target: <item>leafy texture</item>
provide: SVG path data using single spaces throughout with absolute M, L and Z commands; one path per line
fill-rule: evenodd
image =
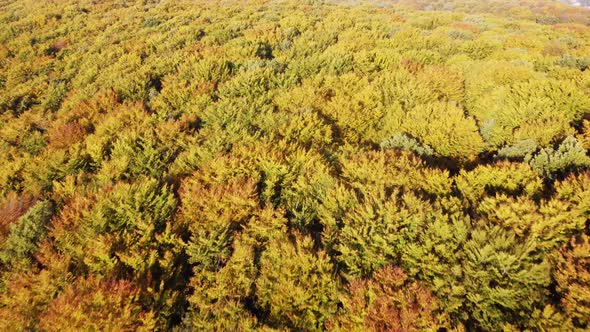
M 571 7 L 555 1 L 392 0 L 316 1 L 274 0 L 241 1 L 69 0 L 52 1 L 0 0 L 0 331 L 551 331 L 590 330 L 588 251 L 590 208 L 590 16 L 588 9 Z

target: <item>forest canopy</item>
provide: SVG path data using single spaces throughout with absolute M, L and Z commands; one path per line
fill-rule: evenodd
M 531 331 L 590 330 L 590 11 L 547 0 L 531 1 L 412 0 L 376 1 L 310 1 L 0 0 L 0 330 L 21 331 L 368 331 Z

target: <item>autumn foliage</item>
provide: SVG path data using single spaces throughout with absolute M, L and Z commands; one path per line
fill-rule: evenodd
M 584 331 L 590 329 L 590 11 L 550 1 L 392 0 L 368 1 L 140 1 L 0 0 L 0 331 Z

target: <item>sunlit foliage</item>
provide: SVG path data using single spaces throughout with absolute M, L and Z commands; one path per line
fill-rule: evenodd
M 439 331 L 590 330 L 590 11 L 548 1 L 396 0 L 360 1 L 140 1 L 0 0 L 0 331 Z

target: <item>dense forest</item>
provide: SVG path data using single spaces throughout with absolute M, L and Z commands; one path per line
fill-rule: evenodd
M 590 327 L 590 47 L 590 10 L 547 0 L 502 1 L 498 0 L 300 1 L 0 0 L 0 331 L 424 331 L 588 331 Z

